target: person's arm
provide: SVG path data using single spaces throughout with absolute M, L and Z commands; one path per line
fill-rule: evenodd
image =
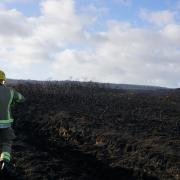
M 20 93 L 13 89 L 14 93 L 13 101 L 14 100 L 16 102 L 20 103 L 25 101 L 25 97 Z

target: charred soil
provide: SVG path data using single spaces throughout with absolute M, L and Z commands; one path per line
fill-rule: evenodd
M 80 83 L 64 83 L 46 82 L 33 84 L 29 83 L 19 84 L 13 87 L 26 96 L 26 103 L 17 105 L 13 110 L 15 121 L 14 126 L 16 137 L 13 147 L 13 160 L 16 165 L 12 173 L 12 179 L 28 180 L 105 180 L 162 179 L 162 180 L 171 179 L 180 180 L 180 90 L 174 90 L 138 91 L 114 90 L 105 88 L 94 83 L 90 83 L 84 86 Z

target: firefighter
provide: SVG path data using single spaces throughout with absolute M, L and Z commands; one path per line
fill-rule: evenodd
M 19 102 L 24 102 L 25 99 L 23 95 L 16 91 L 15 89 L 8 87 L 5 85 L 6 81 L 6 77 L 4 72 L 0 70 L 0 154 L 0 166 L 1 170 L 7 169 L 10 163 L 11 159 L 11 148 L 13 140 L 15 137 L 14 131 L 12 128 L 13 119 L 11 113 L 11 108 L 12 104 L 17 103 L 15 102 L 21 103 Z

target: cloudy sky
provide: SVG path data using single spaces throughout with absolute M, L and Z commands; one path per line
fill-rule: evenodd
M 21 79 L 50 80 L 72 80 L 105 82 L 135 84 L 154 85 L 170 87 L 180 87 L 180 0 L 0 0 L 0 68 L 6 72 L 8 78 Z

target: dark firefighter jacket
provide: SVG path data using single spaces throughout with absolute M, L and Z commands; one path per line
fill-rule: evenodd
M 5 85 L 0 85 L 0 128 L 3 128 L 10 127 L 12 122 L 14 121 L 12 116 L 11 113 L 11 107 L 13 103 L 18 102 L 23 102 L 25 99 L 23 95 L 22 95 L 18 92 L 12 88 L 4 86 Z

